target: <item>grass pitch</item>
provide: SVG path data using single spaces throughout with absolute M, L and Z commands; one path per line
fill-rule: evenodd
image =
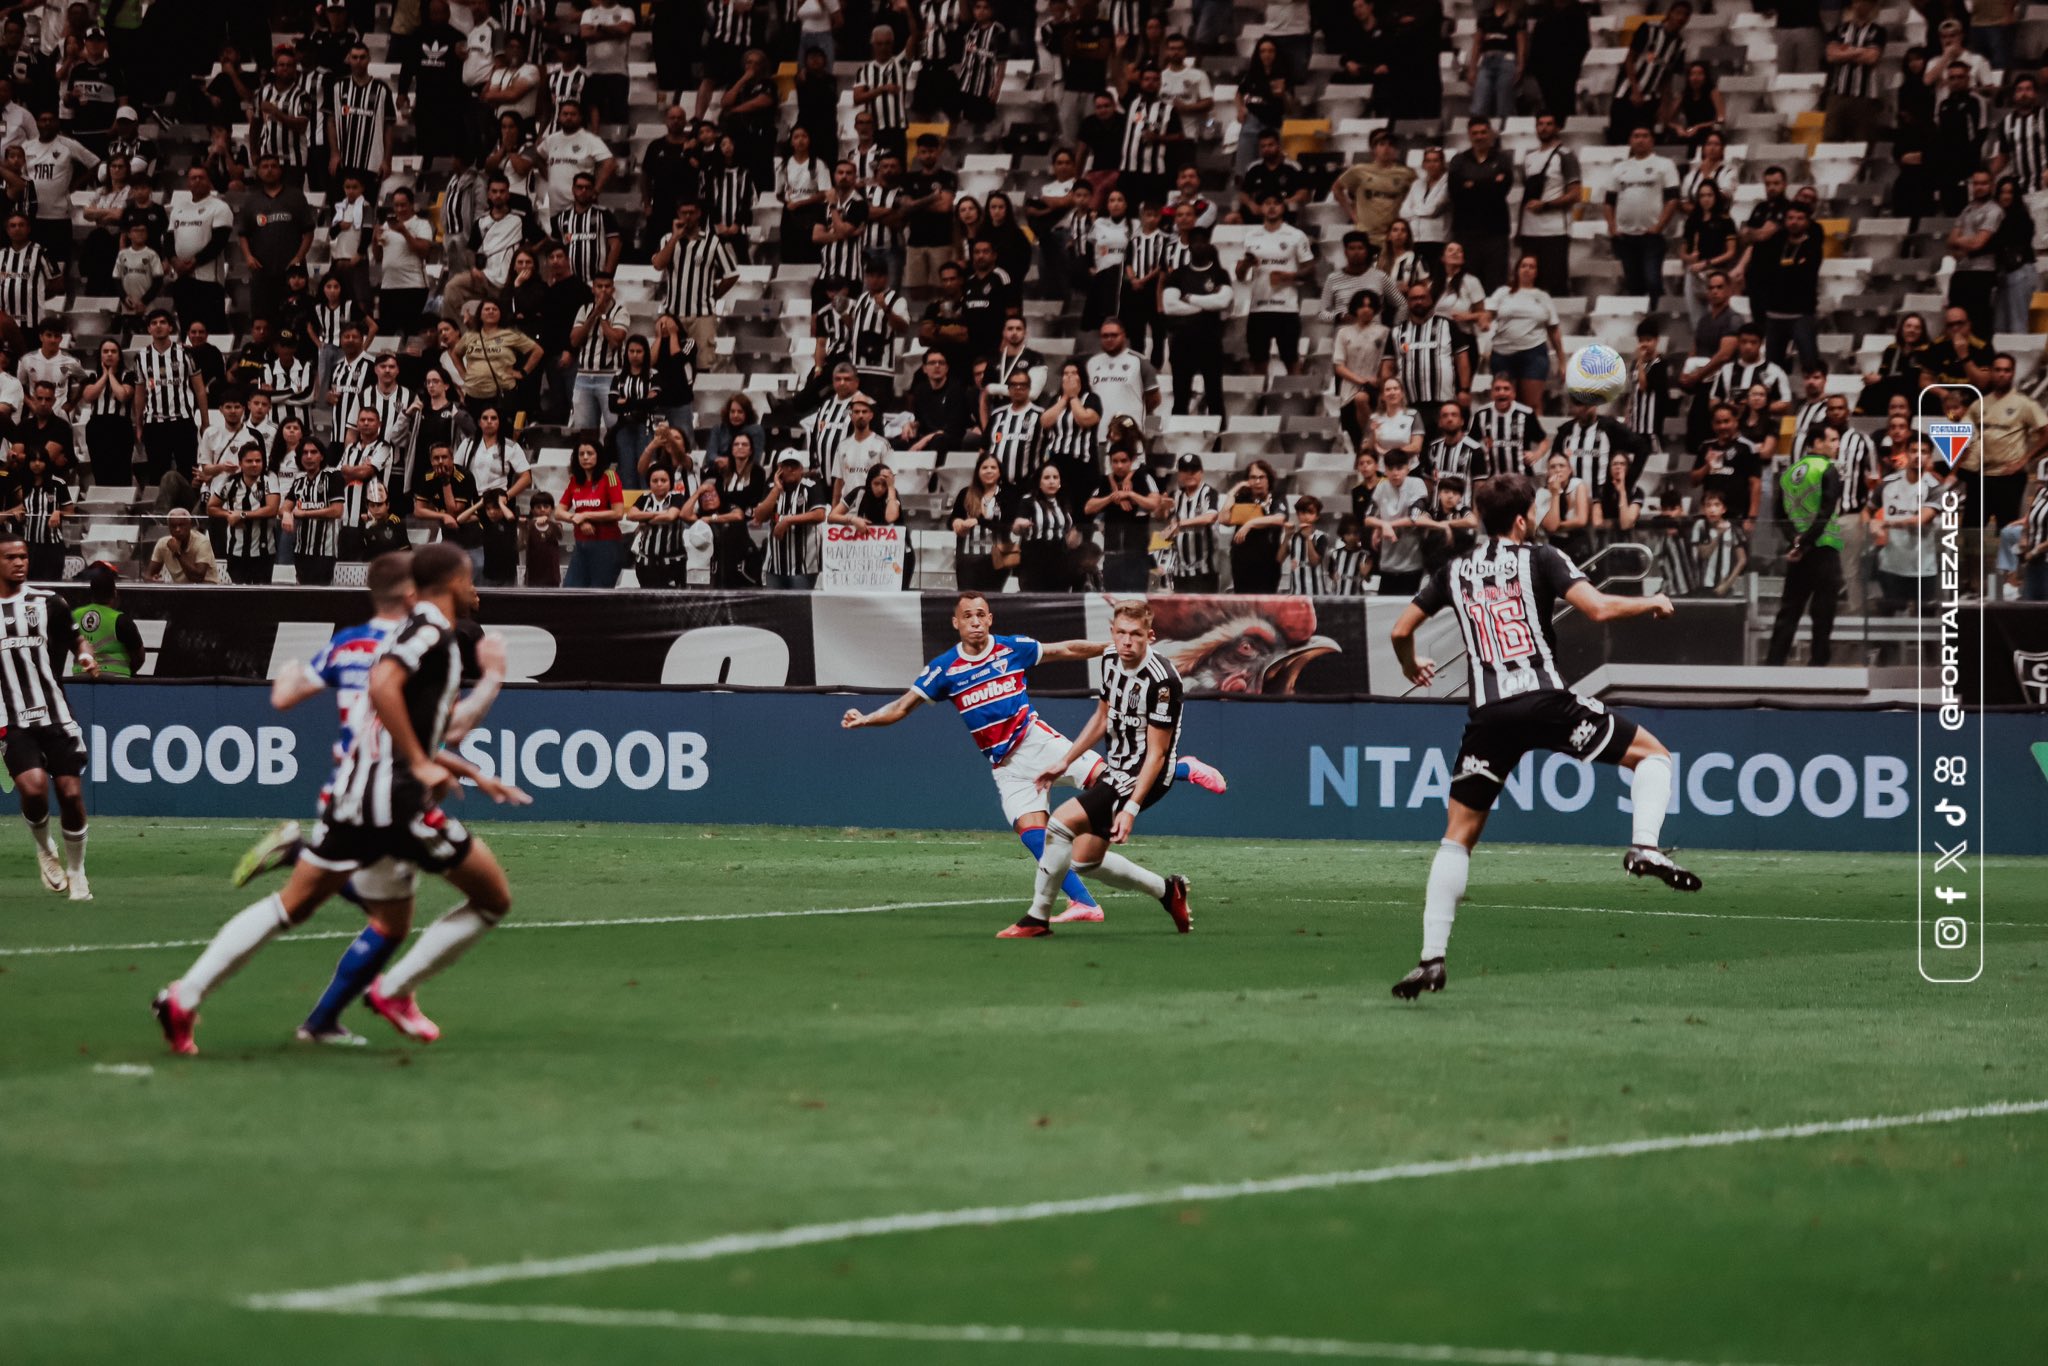
M 206 1007 L 197 1060 L 166 1057 L 145 1007 L 194 946 L 24 950 L 201 940 L 246 899 L 225 877 L 251 826 L 95 821 L 89 907 L 42 894 L 18 832 L 0 860 L 0 1217 L 0 1356 L 10 1361 L 956 1363 L 1271 1362 L 1291 1355 L 1533 1364 L 1546 1352 L 1727 1363 L 2038 1363 L 2048 1342 L 2048 1240 L 2041 1237 L 2048 1112 L 1624 1155 L 1598 1144 L 2048 1098 L 2041 862 L 1993 862 L 1987 973 L 1972 987 L 1927 987 L 1915 973 L 1909 861 L 1871 856 L 1692 854 L 1708 888 L 1690 899 L 1620 874 L 1618 850 L 1483 848 L 1452 947 L 1450 992 L 1410 1008 L 1385 993 L 1415 956 L 1428 848 L 1329 844 L 1247 846 L 1140 838 L 1139 858 L 1193 877 L 1196 933 L 1178 937 L 1154 903 L 1112 895 L 1109 921 L 1033 942 L 995 942 L 1030 886 L 1027 856 L 1006 835 L 529 825 L 487 829 L 515 879 L 515 921 L 422 995 L 447 1037 L 420 1049 L 356 1009 L 369 1049 L 312 1049 L 289 1038 L 358 920 L 337 904 L 307 927 L 334 939 L 275 943 Z M 1130 1208 L 773 1246 L 700 1241 L 817 1223 L 1572 1148 L 1595 1146 L 1576 1161 L 1387 1174 L 1325 1189 L 1161 1199 Z M 247 1297 L 468 1268 L 477 1283 L 360 1294 L 317 1312 L 254 1311 Z M 696 1250 L 511 1274 L 505 1264 L 682 1243 Z M 433 883 L 423 918 L 451 899 Z

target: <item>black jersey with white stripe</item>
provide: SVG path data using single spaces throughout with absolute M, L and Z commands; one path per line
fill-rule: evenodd
M 324 818 L 335 824 L 376 828 L 404 826 L 431 804 L 407 764 L 396 758 L 389 734 L 379 720 L 367 689 L 352 707 L 347 728 L 355 737 L 334 776 Z M 461 686 L 461 662 L 458 640 L 451 623 L 430 603 L 418 603 L 381 652 L 372 671 L 390 659 L 405 672 L 402 693 L 405 712 L 422 750 L 430 755 L 438 751 Z
M 273 518 L 257 518 L 230 525 L 223 518 L 215 529 L 223 554 L 232 559 L 274 556 L 276 549 L 277 520 Z M 261 475 L 252 483 L 244 480 L 238 472 L 221 476 L 211 491 L 222 512 L 247 514 L 263 510 L 273 492 L 268 476 Z
M 1430 616 L 1447 607 L 1454 611 L 1465 643 L 1471 681 L 1469 706 L 1473 709 L 1529 693 L 1570 691 L 1559 667 L 1552 619 L 1558 600 L 1585 576 L 1569 558 L 1553 546 L 1529 544 L 1496 537 L 1447 561 L 1426 580 L 1413 602 Z
M 58 513 L 71 507 L 73 500 L 69 487 L 61 480 L 47 477 L 42 483 L 25 483 L 18 496 L 24 509 L 23 532 L 26 543 L 41 545 L 60 545 L 63 539 L 60 526 L 56 519 Z
M 11 727 L 63 726 L 76 731 L 76 724 L 62 689 L 60 668 L 76 647 L 76 633 L 68 606 L 54 593 L 25 585 L 13 597 L 0 597 L 0 721 Z
M 699 233 L 675 244 L 663 281 L 664 310 L 680 318 L 711 316 L 715 311 L 719 282 L 737 271 L 737 264 L 731 248 L 726 242 L 707 232 Z
M 1432 316 L 1422 321 L 1409 320 L 1394 327 L 1390 339 L 1390 349 L 1395 357 L 1398 374 L 1410 404 L 1418 406 L 1448 401 L 1456 397 L 1457 381 L 1456 356 L 1461 346 L 1455 325 L 1446 317 Z
M 1174 538 L 1174 560 L 1177 573 L 1184 574 L 1207 574 L 1216 572 L 1215 523 L 1207 523 L 1177 532 Z M 1172 504 L 1172 520 L 1182 524 L 1196 518 L 1219 513 L 1220 499 L 1215 489 L 1206 483 L 1201 483 L 1191 492 L 1176 487 Z
M 991 413 L 987 435 L 989 452 L 1001 462 L 1004 484 L 1014 485 L 1024 483 L 1040 464 L 1044 430 L 1041 420 L 1045 409 L 1035 403 L 1027 403 L 1021 410 L 1008 403 Z
M 639 524 L 634 543 L 634 561 L 640 565 L 667 565 L 683 558 L 686 524 L 679 519 L 667 522 L 644 522 Z M 673 489 L 670 493 L 657 497 L 651 494 L 644 495 L 638 505 L 639 510 L 657 513 L 685 508 L 690 496 L 689 492 Z
M 297 513 L 328 510 L 341 500 L 341 479 L 335 471 L 323 469 L 314 474 L 301 474 L 292 481 L 287 498 Z M 339 520 L 332 518 L 307 518 L 300 516 L 295 519 L 294 552 L 319 557 L 333 557 L 337 552 Z
M 1531 408 L 1514 401 L 1504 413 L 1491 403 L 1474 411 L 1471 432 L 1487 449 L 1488 458 L 1483 478 L 1501 474 L 1524 472 L 1526 455 L 1544 441 L 1544 429 L 1538 416 Z
M 195 368 L 185 348 L 174 342 L 160 351 L 153 344 L 142 347 L 136 354 L 137 373 L 144 388 L 144 423 L 191 421 L 197 414 L 197 396 L 193 382 Z
M 1181 730 L 1184 696 L 1182 681 L 1173 664 L 1157 651 L 1150 649 L 1134 668 L 1127 668 L 1114 652 L 1104 655 L 1099 698 L 1107 705 L 1106 761 L 1111 774 L 1124 779 L 1119 785 L 1127 790 L 1144 766 L 1151 726 L 1171 730 L 1167 756 L 1154 785 L 1161 790 L 1171 786 Z

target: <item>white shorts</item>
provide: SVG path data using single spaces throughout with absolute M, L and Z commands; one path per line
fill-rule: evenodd
M 1035 787 L 1036 776 L 1061 761 L 1071 746 L 1070 740 L 1041 721 L 1036 721 L 1027 736 L 992 773 L 1002 805 L 1005 819 L 1012 827 L 1025 815 L 1050 811 L 1049 799 Z M 1084 787 L 1103 760 L 1091 752 L 1084 754 L 1068 767 L 1060 783 L 1078 789 Z
M 403 901 L 414 897 L 418 866 L 411 861 L 385 856 L 357 870 L 350 880 L 357 894 L 369 902 Z

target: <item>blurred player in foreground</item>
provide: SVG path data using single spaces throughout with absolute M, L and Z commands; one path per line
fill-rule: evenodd
M 81 729 L 70 711 L 62 683 L 63 661 L 75 660 L 80 672 L 97 676 L 96 657 L 76 631 L 70 610 L 58 595 L 29 585 L 29 549 L 17 523 L 0 528 L 0 731 L 4 731 L 5 765 L 17 788 L 23 817 L 31 834 L 44 887 L 80 902 L 93 900 L 85 870 L 87 819 L 82 783 L 86 758 Z M 61 859 L 49 836 L 49 796 L 54 786 L 60 812 L 63 849 Z
M 409 952 L 365 993 L 368 1004 L 407 1036 L 430 1043 L 440 1032 L 421 1012 L 413 995 L 423 981 L 452 964 L 510 910 L 510 888 L 491 851 L 439 805 L 463 773 L 495 800 L 525 803 L 525 794 L 477 774 L 471 765 L 440 750 L 456 706 L 463 668 L 453 622 L 477 602 L 468 556 L 453 545 L 434 544 L 411 555 L 415 602 L 371 667 L 367 687 L 349 717 L 350 745 L 322 795 L 320 820 L 283 889 L 231 917 L 183 977 L 158 993 L 153 1008 L 173 1053 L 197 1053 L 193 1031 L 204 999 L 271 939 L 303 922 L 358 874 L 358 892 L 389 930 L 400 906 L 409 924 L 413 880 L 419 868 L 442 874 L 466 900 L 423 931 Z
M 1428 578 L 1392 630 L 1392 643 L 1405 675 L 1419 688 L 1434 680 L 1437 665 L 1416 653 L 1414 632 L 1439 609 L 1452 608 L 1464 638 L 1470 669 L 1470 711 L 1450 785 L 1446 834 L 1434 859 L 1427 884 L 1422 961 L 1391 989 L 1402 1000 L 1445 988 L 1444 956 L 1456 910 L 1466 891 L 1471 853 L 1509 773 L 1530 749 L 1547 749 L 1632 770 L 1633 837 L 1622 863 L 1630 875 L 1656 877 L 1678 891 L 1697 891 L 1702 882 L 1657 847 L 1672 788 L 1673 769 L 1668 749 L 1638 724 L 1570 691 L 1558 667 L 1552 617 L 1559 597 L 1596 623 L 1640 616 L 1670 617 L 1674 610 L 1667 596 L 1617 597 L 1598 591 L 1569 558 L 1552 546 L 1527 544 L 1535 487 L 1525 475 L 1507 473 L 1480 482 L 1475 498 L 1478 516 L 1491 539 L 1451 559 Z
M 1038 664 L 1100 657 L 1109 646 L 1082 640 L 1045 644 L 1030 637 L 995 635 L 993 611 L 983 594 L 962 591 L 952 619 L 960 643 L 932 660 L 900 698 L 871 713 L 848 708 L 840 724 L 848 729 L 897 724 L 923 704 L 950 699 L 989 763 L 1006 818 L 1036 862 L 1044 856 L 1049 805 L 1043 785 L 1035 781 L 1046 766 L 1067 751 L 1068 739 L 1042 719 L 1031 704 L 1025 671 Z M 1103 921 L 1104 914 L 1078 875 L 1068 874 L 1063 882 L 1069 905 L 1054 923 Z M 1190 756 L 1181 760 L 1175 775 L 1219 794 L 1228 789 L 1221 771 Z M 1103 763 L 1083 746 L 1055 781 L 1084 789 Z
M 1079 796 L 1067 800 L 1050 819 L 1031 906 L 1020 920 L 998 933 L 997 938 L 1035 938 L 1052 934 L 1047 915 L 1055 891 L 1070 872 L 1158 899 L 1182 934 L 1191 928 L 1187 880 L 1177 875 L 1163 877 L 1108 849 L 1128 841 L 1138 814 L 1161 800 L 1173 786 L 1183 705 L 1182 679 L 1166 657 L 1152 649 L 1152 611 L 1143 599 L 1119 603 L 1112 614 L 1113 657 L 1105 661 L 1097 709 L 1072 746 L 1035 777 L 1040 792 L 1067 777 L 1106 734 L 1106 756 Z

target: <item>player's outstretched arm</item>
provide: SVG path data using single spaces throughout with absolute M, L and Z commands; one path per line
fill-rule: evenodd
M 1084 640 L 1071 640 L 1063 642 L 1048 643 L 1041 646 L 1040 663 L 1091 659 L 1100 657 L 1110 649 L 1110 643 Z
M 450 718 L 446 740 L 449 745 L 457 743 L 480 723 L 488 713 L 503 684 L 507 665 L 507 651 L 503 636 L 486 635 L 477 643 L 476 654 L 480 669 L 479 681 L 456 706 Z
M 533 804 L 532 796 L 516 786 L 490 777 L 451 749 L 445 748 L 436 755 L 437 762 L 457 777 L 468 779 L 495 803 L 524 806 Z M 460 794 L 459 786 L 455 791 Z
M 1040 792 L 1049 791 L 1080 757 L 1090 752 L 1106 733 L 1108 709 L 1107 701 L 1099 700 L 1097 707 L 1080 733 L 1073 741 L 1067 754 L 1056 764 L 1046 769 L 1035 778 L 1034 785 Z
M 1565 594 L 1566 601 L 1593 622 L 1624 620 L 1645 615 L 1660 619 L 1674 615 L 1675 609 L 1669 597 L 1661 593 L 1647 596 L 1617 596 L 1604 593 L 1582 579 L 1574 584 Z
M 904 719 L 929 699 L 915 689 L 910 689 L 885 706 L 869 713 L 863 713 L 857 708 L 850 708 L 842 715 L 841 728 L 846 729 L 893 725 Z
M 310 671 L 300 659 L 289 660 L 279 675 L 273 682 L 271 704 L 275 710 L 285 711 L 326 690 L 326 684 Z
M 1416 687 L 1426 686 L 1434 680 L 1437 666 L 1434 660 L 1416 653 L 1414 635 L 1428 615 L 1412 601 L 1404 610 L 1391 632 L 1391 641 L 1403 675 Z

